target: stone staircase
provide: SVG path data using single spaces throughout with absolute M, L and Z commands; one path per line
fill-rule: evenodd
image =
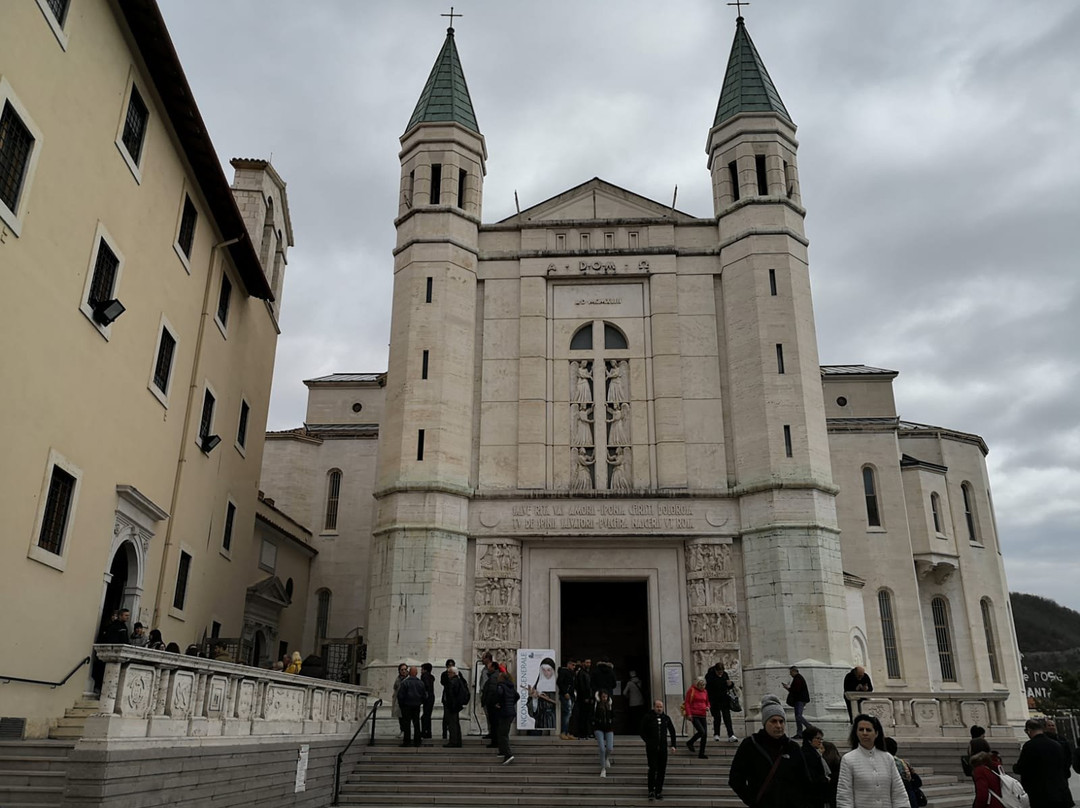
M 662 803 L 648 803 L 646 791 L 646 760 L 643 745 L 635 736 L 616 736 L 612 766 L 606 778 L 600 778 L 596 746 L 592 739 L 575 741 L 530 737 L 511 737 L 515 760 L 504 767 L 496 751 L 485 747 L 486 742 L 474 737 L 466 738 L 463 749 L 444 749 L 438 740 L 418 749 L 400 748 L 395 740 L 381 739 L 372 747 L 366 747 L 356 767 L 343 780 L 339 804 L 380 808 L 398 808 L 402 805 L 474 806 L 479 804 L 549 807 L 558 805 L 591 806 L 615 806 L 619 808 L 665 805 L 669 808 L 741 808 L 742 803 L 726 785 L 728 770 L 737 744 L 710 741 L 707 748 L 708 760 L 698 760 L 680 743 L 679 752 L 670 755 Z M 953 774 L 936 774 L 927 766 L 920 770 L 930 808 L 968 808 L 974 795 L 972 784 Z
M 66 710 L 64 716 L 57 721 L 57 725 L 49 729 L 49 739 L 67 741 L 73 743 L 83 736 L 87 718 L 100 710 L 100 700 L 92 698 L 81 698 L 75 702 L 74 706 Z
M 0 741 L 0 807 L 5 808 L 60 808 L 63 801 L 66 780 L 68 756 L 74 747 L 74 741 L 38 740 Z

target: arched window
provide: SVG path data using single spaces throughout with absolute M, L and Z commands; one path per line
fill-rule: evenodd
M 329 621 L 331 600 L 331 591 L 324 588 L 317 591 L 317 610 L 315 631 L 317 643 L 326 638 Z
M 617 327 L 608 323 L 604 323 L 604 333 L 605 349 L 624 350 L 628 348 L 628 342 L 624 333 Z
M 877 487 L 875 474 L 873 468 L 869 466 L 864 466 L 862 470 L 863 483 L 868 526 L 873 527 L 880 527 L 881 523 L 878 500 Z
M 592 323 L 590 322 L 580 327 L 574 334 L 570 343 L 570 350 L 574 351 L 579 350 L 591 350 L 593 347 Z
M 1002 683 L 995 636 L 992 621 L 992 604 L 989 598 L 983 598 L 980 603 L 989 664 L 993 683 Z
M 324 531 L 336 531 L 337 527 L 339 500 L 342 474 L 340 469 L 331 469 L 328 473 L 327 495 L 325 512 Z
M 961 486 L 965 515 L 965 520 L 968 533 L 969 541 L 975 543 L 979 543 L 979 539 L 976 526 L 974 497 L 970 483 L 964 482 Z
M 940 502 L 940 498 L 937 492 L 933 492 L 930 497 L 930 501 L 932 513 L 935 534 L 943 534 Z
M 883 589 L 878 591 L 878 602 L 880 619 L 882 630 L 884 652 L 888 678 L 901 679 L 901 672 L 893 613 L 891 593 L 887 590 Z
M 957 682 L 951 642 L 951 633 L 948 606 L 944 598 L 939 596 L 932 599 L 931 606 L 938 656 L 942 679 L 947 682 Z

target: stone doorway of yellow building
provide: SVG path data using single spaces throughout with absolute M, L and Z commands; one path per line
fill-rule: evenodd
M 649 681 L 650 677 L 648 581 L 644 580 L 565 580 L 561 582 L 560 625 L 560 664 L 569 659 L 592 660 L 594 669 L 601 659 L 612 663 L 618 686 L 614 697 L 616 734 L 637 734 L 637 728 L 633 727 L 624 690 L 631 671 L 636 672 L 641 682 L 645 705 L 649 703 Z
M 104 630 L 111 622 L 113 614 L 127 608 L 132 613 L 127 625 L 130 636 L 134 629 L 134 625 L 138 620 L 138 606 L 141 593 L 140 556 L 138 549 L 130 538 L 121 538 L 114 546 L 108 570 L 104 576 L 104 590 L 100 613 L 93 642 L 101 641 Z M 94 690 L 99 691 L 105 666 L 95 659 L 92 664 L 91 681 Z M 150 626 L 144 627 L 148 635 Z

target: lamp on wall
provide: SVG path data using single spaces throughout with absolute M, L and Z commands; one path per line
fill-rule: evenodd
M 93 309 L 93 314 L 94 320 L 103 326 L 108 326 L 122 315 L 126 311 L 126 307 L 117 299 L 110 299 L 97 302 Z
M 216 435 L 203 435 L 201 439 L 201 443 L 200 445 L 203 452 L 208 454 L 221 442 L 221 438 Z

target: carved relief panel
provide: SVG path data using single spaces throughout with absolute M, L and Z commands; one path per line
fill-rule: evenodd
M 685 547 L 685 555 L 691 651 L 694 664 L 693 676 L 702 675 L 719 660 L 737 684 L 741 686 L 741 668 L 735 578 L 731 543 L 714 538 L 687 540 Z
M 477 542 L 474 600 L 474 646 L 477 658 L 489 650 L 498 661 L 510 661 L 520 644 L 521 608 L 521 543 L 510 539 L 482 539 Z

